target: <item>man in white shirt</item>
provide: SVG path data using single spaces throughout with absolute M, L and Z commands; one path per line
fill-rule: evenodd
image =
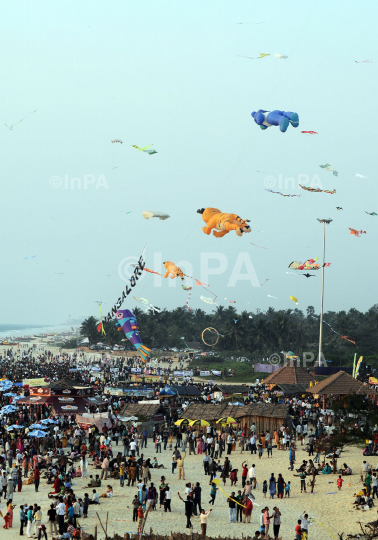
M 130 443 L 130 448 L 131 456 L 134 457 L 135 457 L 136 445 L 135 439 L 134 441 L 133 439 Z
M 56 510 L 58 518 L 59 533 L 63 535 L 64 530 L 64 526 L 65 508 L 65 504 L 62 497 L 59 497 L 59 503 L 57 506 Z
M 254 464 L 249 468 L 248 472 L 248 476 L 250 483 L 251 484 L 252 484 L 252 480 L 256 478 L 255 473 L 255 464 Z

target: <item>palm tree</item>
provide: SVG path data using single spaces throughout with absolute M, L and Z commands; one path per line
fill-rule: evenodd
M 92 342 L 97 341 L 97 340 L 99 336 L 97 328 L 98 324 L 98 320 L 95 317 L 91 316 L 90 317 L 84 320 L 81 325 L 80 330 L 80 334 L 83 336 L 88 337 L 89 341 Z

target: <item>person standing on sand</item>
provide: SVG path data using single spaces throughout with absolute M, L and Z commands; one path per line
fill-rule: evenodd
M 206 536 L 207 524 L 207 520 L 209 516 L 212 509 L 209 509 L 208 513 L 207 511 L 206 513 L 204 509 L 202 509 L 200 514 L 199 516 L 201 524 L 201 536 L 204 537 Z
M 192 528 L 191 518 L 193 511 L 193 504 L 191 500 L 187 497 L 185 500 L 183 499 L 182 498 L 179 492 L 178 491 L 178 495 L 180 499 L 184 502 L 185 506 L 185 516 L 187 517 L 187 521 L 186 528 Z
M 274 539 L 277 540 L 278 540 L 279 533 L 281 522 L 281 512 L 280 512 L 278 507 L 274 507 L 273 510 L 273 523 Z
M 179 481 L 181 479 L 185 480 L 184 463 L 185 458 L 186 456 L 186 452 L 184 452 L 184 455 L 179 457 L 180 458 L 176 458 L 176 462 L 178 467 L 178 477 Z

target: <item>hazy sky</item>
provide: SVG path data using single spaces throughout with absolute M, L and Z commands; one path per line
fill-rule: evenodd
M 124 260 L 140 254 L 146 241 L 146 266 L 163 272 L 160 261 L 173 260 L 199 279 L 206 277 L 205 258 L 219 252 L 228 262 L 227 269 L 207 280 L 221 305 L 235 299 L 237 309 L 295 308 L 289 296 L 296 296 L 303 311 L 310 304 L 319 312 L 321 273 L 310 279 L 285 274 L 291 261 L 322 257 L 322 228 L 316 217 L 335 219 L 327 229 L 326 261 L 333 263 L 326 271 L 324 310 L 367 309 L 376 302 L 377 234 L 378 218 L 364 213 L 378 210 L 378 181 L 373 169 L 376 156 L 376 38 L 377 2 L 340 2 L 292 1 L 153 1 L 2 2 L 2 84 L 0 89 L 3 124 L 14 124 L 33 110 L 38 110 L 12 129 L 0 128 L 2 155 L 1 207 L 2 227 L 2 263 L 1 323 L 61 323 L 71 316 L 99 314 L 95 301 L 102 300 L 109 309 L 123 291 Z M 233 231 L 220 240 L 202 233 L 203 221 L 196 209 L 212 206 L 251 220 L 252 233 L 239 238 Z M 161 308 L 184 306 L 188 295 L 178 280 L 155 282 L 149 273 L 133 291 Z M 262 131 L 251 118 L 251 112 L 260 109 L 298 111 L 301 127 L 282 133 L 275 127 Z M 236 262 L 251 261 L 258 283 L 271 279 L 262 287 L 245 280 L 228 287 Z M 310 193 L 298 188 L 298 175 L 318 176 L 315 187 L 338 190 L 336 194 Z M 193 288 L 190 306 L 210 312 L 214 308 L 198 298 L 211 295 L 199 287 Z M 143 220 L 142 210 L 162 210 L 171 216 L 167 221 Z M 287 198 L 264 191 L 266 176 L 276 179 L 271 189 L 302 196 Z M 151 156 L 130 147 L 152 144 L 159 153 Z M 327 162 L 339 172 L 338 178 L 318 166 Z M 349 234 L 349 227 L 368 231 L 360 239 Z M 272 54 L 258 61 L 237 56 L 258 57 L 260 52 Z M 301 130 L 316 130 L 320 135 L 301 135 Z M 287 60 L 275 59 L 274 53 L 288 55 Z M 130 298 L 123 306 L 133 308 L 136 302 Z M 85 176 L 93 180 L 84 190 Z M 123 145 L 110 144 L 117 137 Z M 355 172 L 370 178 L 354 178 Z M 215 258 L 209 265 L 220 265 Z

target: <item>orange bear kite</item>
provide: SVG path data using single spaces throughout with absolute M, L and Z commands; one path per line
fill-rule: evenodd
M 242 220 L 237 214 L 223 213 L 215 208 L 208 208 L 197 210 L 197 213 L 201 214 L 204 221 L 207 225 L 202 229 L 205 234 L 209 235 L 212 229 L 217 229 L 213 231 L 213 235 L 218 238 L 222 237 L 232 230 L 234 230 L 238 236 L 242 236 L 242 234 L 251 232 L 251 227 L 247 224 L 251 220 Z
M 182 281 L 183 279 L 184 281 L 184 275 L 181 269 L 174 264 L 173 262 L 167 261 L 163 263 L 167 271 L 164 276 L 164 278 L 166 278 L 171 274 L 171 279 L 175 279 L 176 277 L 180 277 Z

